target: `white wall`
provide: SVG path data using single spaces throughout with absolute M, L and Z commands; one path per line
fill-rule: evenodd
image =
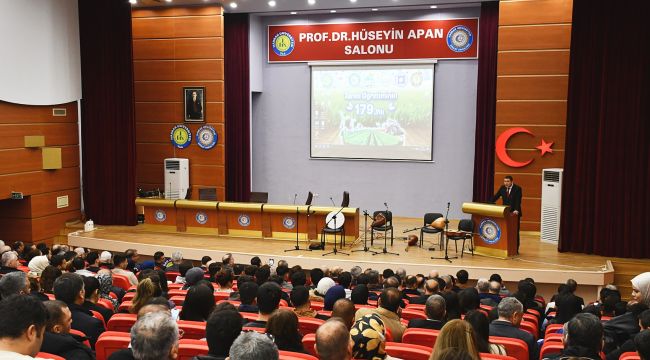
M 81 84 L 78 13 L 77 0 L 0 0 L 0 48 L 2 52 L 0 56 L 0 100 L 14 103 L 32 105 L 50 105 L 71 102 L 81 98 Z
M 431 12 L 395 12 L 379 14 L 352 14 L 334 17 L 326 15 L 303 17 L 252 17 L 250 41 L 251 55 L 257 54 L 251 65 L 260 64 L 261 72 L 251 69 L 251 82 L 262 86 L 261 91 L 252 94 L 252 173 L 253 191 L 268 191 L 270 203 L 291 203 L 298 192 L 298 203 L 304 203 L 308 190 L 320 194 L 313 204 L 330 205 L 329 195 L 333 195 L 335 203 L 340 203 L 344 189 L 351 193 L 351 206 L 371 210 L 382 210 L 384 201 L 388 203 L 395 216 L 421 217 L 425 212 L 444 212 L 447 202 L 451 202 L 450 218 L 459 218 L 463 216 L 460 209 L 462 202 L 471 201 L 472 195 L 476 94 L 478 60 L 439 60 L 435 69 L 433 163 L 329 160 L 313 160 L 309 159 L 310 109 L 310 69 L 306 63 L 286 64 L 267 64 L 265 57 L 260 63 L 259 54 L 261 48 L 266 55 L 266 25 L 294 23 L 436 19 L 467 17 L 479 17 L 480 7 L 470 7 Z

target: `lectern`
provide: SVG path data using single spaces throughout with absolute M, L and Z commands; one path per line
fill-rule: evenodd
M 462 207 L 463 212 L 471 215 L 476 229 L 473 235 L 474 245 L 474 253 L 481 255 L 506 259 L 516 255 L 518 226 L 517 215 L 512 214 L 509 206 L 498 205 L 479 203 L 464 203 Z

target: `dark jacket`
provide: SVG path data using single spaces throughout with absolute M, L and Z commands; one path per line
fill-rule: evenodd
M 7 274 L 13 272 L 20 272 L 21 270 L 12 267 L 0 266 L 0 274 Z
M 411 319 L 408 324 L 407 328 L 421 328 L 428 329 L 439 330 L 443 327 L 445 323 L 444 322 L 439 320 L 421 319 Z
M 506 321 L 496 320 L 490 324 L 489 329 L 489 335 L 494 336 L 521 339 L 528 345 L 529 359 L 534 360 L 538 359 L 538 355 L 537 346 L 535 341 L 533 335 L 525 331 L 518 328 L 511 323 Z
M 511 211 L 518 211 L 520 216 L 522 216 L 521 201 L 522 203 L 522 190 L 520 186 L 513 184 L 511 188 L 510 194 L 508 197 L 506 186 L 502 185 L 494 196 L 492 197 L 491 202 L 496 202 L 499 198 L 503 198 L 503 204 L 511 207 Z
M 215 356 L 211 355 L 207 354 L 209 355 L 202 355 L 193 357 L 192 360 L 224 360 L 228 357 L 226 356 Z
M 99 320 L 93 317 L 91 312 L 79 305 L 75 304 L 67 304 L 72 314 L 72 323 L 71 327 L 84 333 L 90 341 L 92 347 L 94 347 L 99 335 L 105 331 L 103 323 Z
M 124 349 L 114 352 L 109 356 L 107 360 L 135 360 L 134 356 L 133 355 L 132 349 L 128 348 L 130 349 Z
M 580 347 L 569 347 L 562 350 L 561 354 L 551 354 L 544 357 L 544 359 L 553 360 L 560 360 L 576 358 L 584 359 L 597 360 L 601 360 L 599 353 L 588 349 Z
M 68 334 L 58 334 L 50 332 L 45 332 L 40 351 L 60 356 L 67 359 L 84 360 L 95 360 L 95 355 L 93 351 L 72 335 Z M 82 341 L 86 339 L 83 337 Z
M 104 319 L 105 322 L 107 323 L 114 313 L 114 312 L 102 306 L 100 306 L 90 301 L 85 301 L 83 305 L 82 306 L 83 308 L 89 311 L 96 311 L 100 313 Z

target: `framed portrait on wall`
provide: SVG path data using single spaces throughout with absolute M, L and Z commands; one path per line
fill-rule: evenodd
M 183 87 L 184 101 L 184 122 L 205 122 L 205 87 Z

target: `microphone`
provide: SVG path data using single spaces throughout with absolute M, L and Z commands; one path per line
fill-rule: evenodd
M 450 206 L 450 202 L 447 203 L 447 208 L 451 207 Z
M 295 193 L 293 203 L 293 205 L 295 205 L 297 197 L 297 193 Z
M 333 200 L 332 196 L 329 197 L 329 198 L 331 201 L 334 207 L 335 206 L 336 206 Z

